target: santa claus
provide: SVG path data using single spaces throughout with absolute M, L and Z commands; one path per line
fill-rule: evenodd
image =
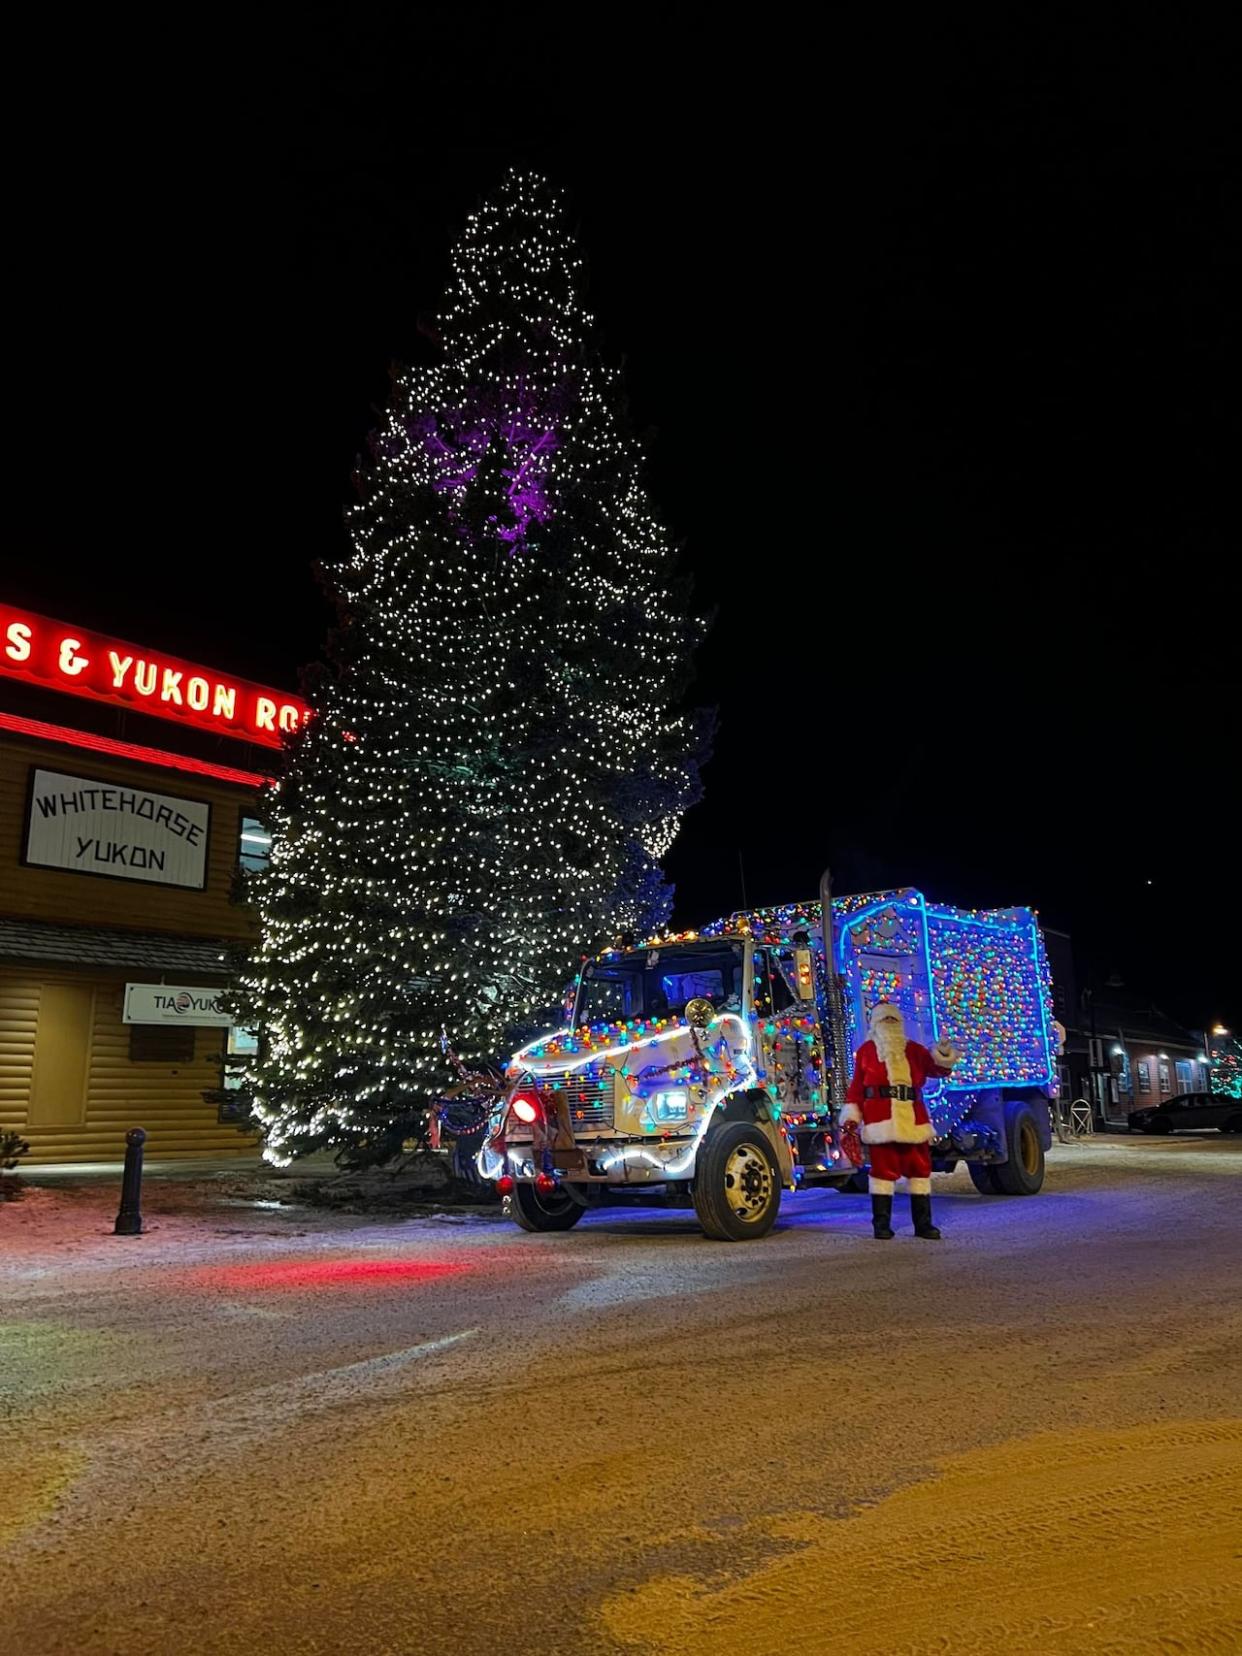
M 869 1019 L 871 1038 L 858 1049 L 841 1124 L 856 1126 L 869 1152 L 873 1230 L 876 1239 L 892 1239 L 892 1202 L 896 1180 L 906 1177 L 916 1236 L 939 1241 L 941 1232 L 931 1223 L 931 1142 L 936 1134 L 921 1092 L 928 1078 L 947 1076 L 961 1056 L 943 1040 L 930 1050 L 906 1036 L 901 1010 L 886 1001 L 875 1005 Z

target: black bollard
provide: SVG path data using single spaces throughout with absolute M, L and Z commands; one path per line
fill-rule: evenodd
M 126 1133 L 126 1149 L 120 1206 L 114 1228 L 114 1235 L 133 1236 L 142 1233 L 142 1218 L 140 1210 L 143 1148 L 147 1136 L 144 1129 L 136 1127 Z

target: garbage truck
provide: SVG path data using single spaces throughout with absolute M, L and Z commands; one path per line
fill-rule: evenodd
M 933 1171 L 950 1172 L 962 1161 L 980 1193 L 1023 1197 L 1040 1191 L 1051 1134 L 1050 1100 L 1056 1097 L 1059 1026 L 1054 1022 L 1048 961 L 1036 913 L 1028 908 L 975 910 L 934 903 L 912 888 L 833 898 L 826 873 L 818 901 L 736 912 L 699 930 L 619 942 L 583 963 L 568 999 L 566 1026 L 527 1044 L 510 1059 L 478 1156 L 479 1173 L 500 1190 L 511 1218 L 526 1231 L 567 1231 L 595 1206 L 637 1201 L 693 1208 L 705 1234 L 738 1242 L 766 1236 L 777 1219 L 783 1193 L 818 1186 L 863 1192 L 867 1173 L 851 1164 L 842 1141 L 841 1118 L 852 1055 L 866 1038 L 870 1011 L 881 1000 L 901 1008 L 909 1036 L 929 1046 L 947 1039 L 962 1056 L 949 1077 L 930 1083 L 923 1093 L 935 1128 Z

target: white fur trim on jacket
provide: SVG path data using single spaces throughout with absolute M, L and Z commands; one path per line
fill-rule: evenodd
M 840 1118 L 840 1125 L 862 1122 L 862 1113 L 860 1107 L 855 1103 L 847 1102 L 842 1110 Z

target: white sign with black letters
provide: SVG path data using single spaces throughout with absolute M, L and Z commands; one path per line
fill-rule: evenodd
M 199 889 L 205 886 L 207 844 L 210 824 L 210 804 L 144 789 L 35 768 L 31 775 L 24 861 L 29 864 L 144 882 Z
M 127 1024 L 163 1024 L 178 1023 L 197 1026 L 230 1027 L 233 1021 L 230 1014 L 220 1009 L 218 999 L 222 991 L 218 988 L 146 983 L 125 983 L 123 1022 Z

